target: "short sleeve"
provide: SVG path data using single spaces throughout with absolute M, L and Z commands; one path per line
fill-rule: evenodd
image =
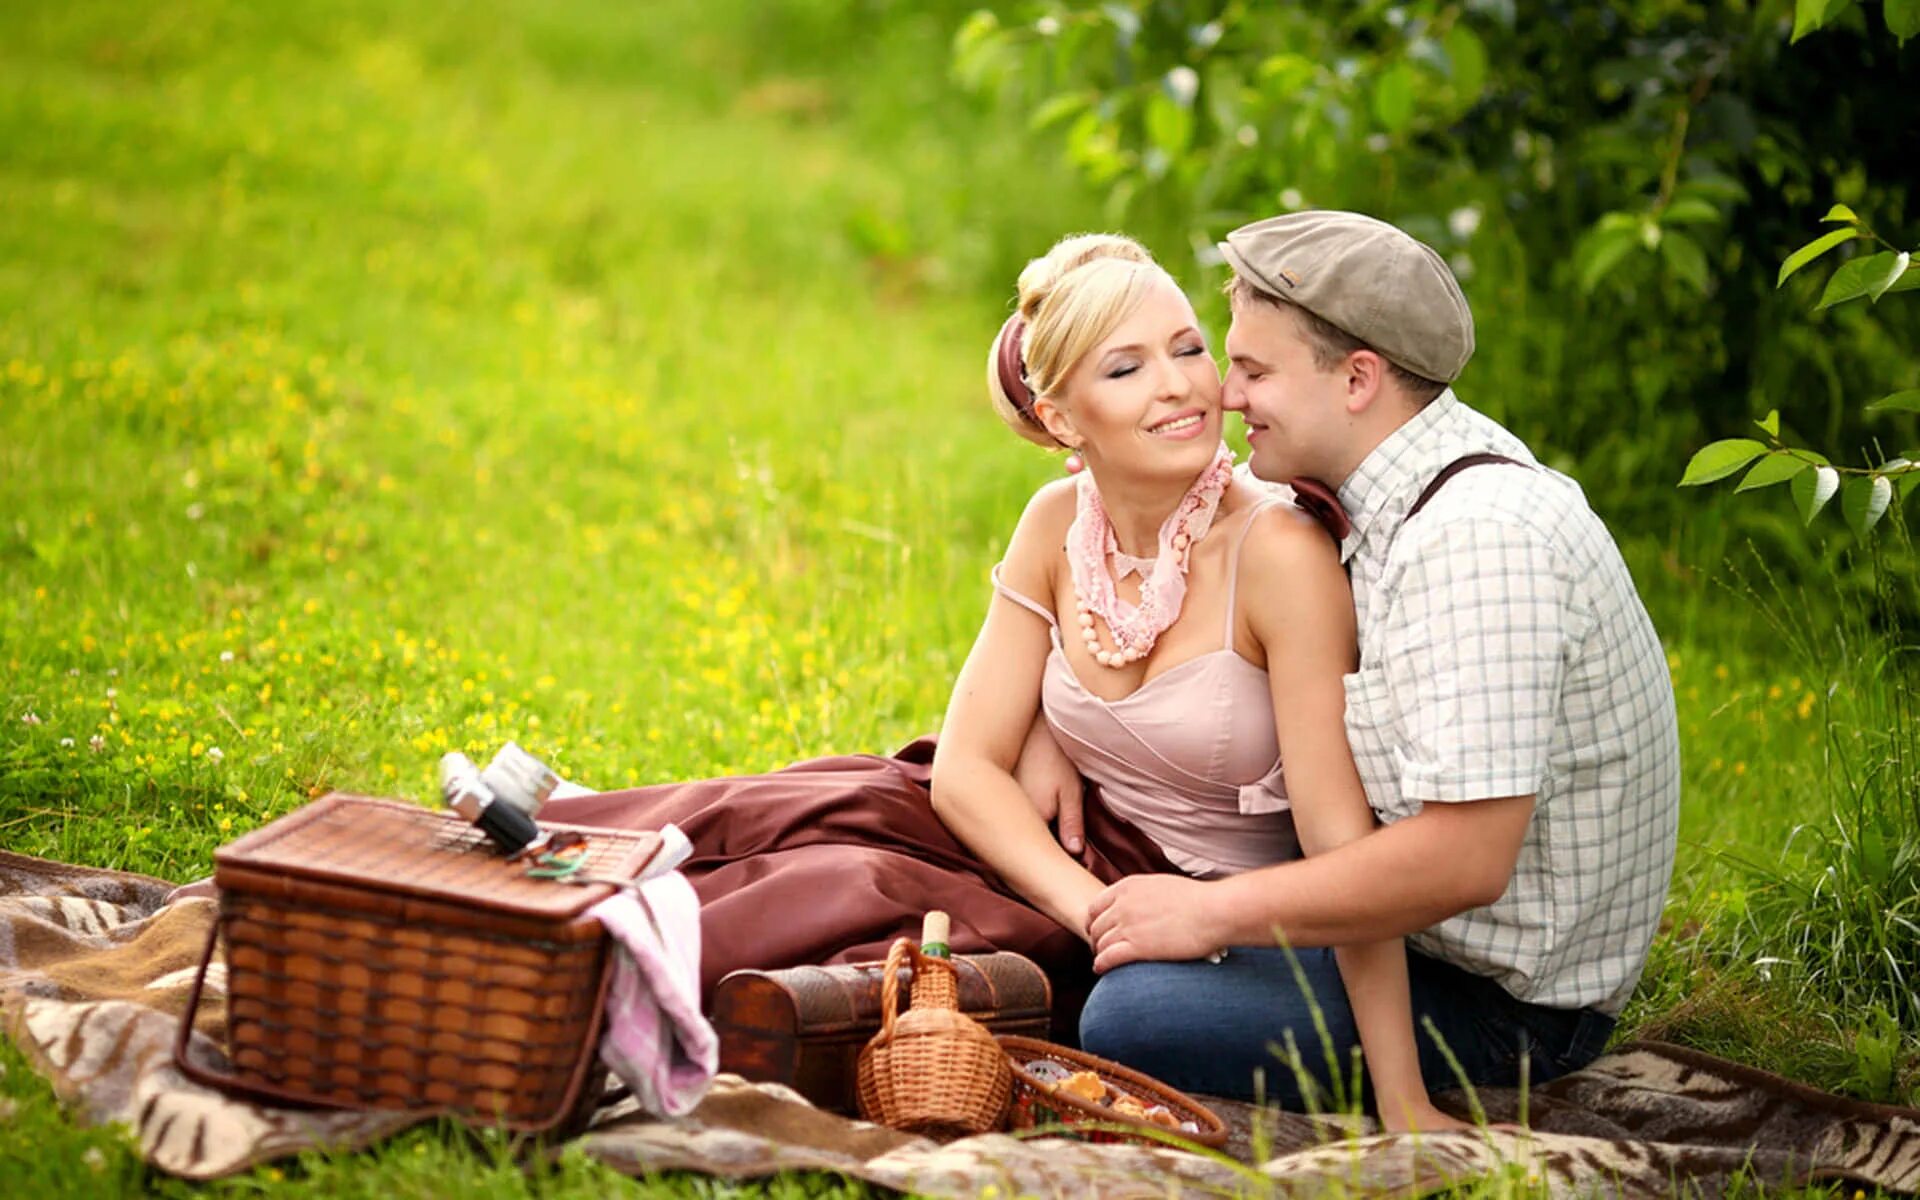
M 1520 522 L 1480 519 L 1453 520 L 1434 530 L 1417 530 L 1382 623 L 1379 659 L 1400 725 L 1396 748 L 1402 798 L 1422 803 L 1475 800 L 1538 793 L 1548 775 L 1549 752 L 1574 624 L 1572 574 L 1539 531 Z

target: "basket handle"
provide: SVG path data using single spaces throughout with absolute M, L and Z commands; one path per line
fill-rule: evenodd
M 881 995 L 881 1027 L 878 1037 L 890 1039 L 897 1014 L 900 988 L 899 981 L 900 969 L 912 958 L 917 971 L 920 957 L 918 949 L 910 939 L 902 937 L 896 940 L 891 946 L 883 968 Z
M 189 1056 L 191 1032 L 221 927 L 216 919 L 211 925 L 198 968 L 187 996 L 177 1032 L 173 1053 L 175 1065 L 191 1081 L 224 1093 L 236 1093 L 251 1098 L 299 1108 L 336 1108 L 344 1106 L 291 1094 L 268 1085 L 242 1082 L 234 1075 L 196 1063 Z
M 199 966 L 187 996 L 172 1053 L 177 1067 L 188 1079 L 220 1092 L 299 1109 L 345 1110 L 361 1107 L 304 1095 L 266 1084 L 244 1082 L 234 1075 L 193 1062 L 188 1053 L 193 1024 L 218 938 L 221 923 L 212 922 Z M 553 1120 L 543 1125 L 521 1128 L 519 1132 L 542 1133 L 572 1117 L 586 1082 L 599 1058 L 598 1046 L 606 1018 L 607 997 L 614 968 L 603 957 L 612 951 L 604 940 L 602 946 L 603 961 L 584 1050 L 578 1057 Z M 449 1105 L 406 1111 L 423 1119 L 455 1112 Z

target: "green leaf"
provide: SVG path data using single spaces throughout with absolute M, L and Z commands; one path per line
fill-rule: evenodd
M 1797 42 L 1805 35 L 1826 25 L 1845 8 L 1850 6 L 1853 0 L 1796 0 L 1794 27 L 1790 41 Z
M 1899 256 L 1890 251 L 1852 260 L 1842 265 L 1829 280 L 1816 307 L 1816 311 L 1865 295 L 1878 284 L 1884 292 L 1893 274 L 1891 270 Z
M 1695 197 L 1683 197 L 1675 200 L 1665 208 L 1661 217 L 1663 223 L 1670 225 L 1699 224 L 1709 224 L 1718 222 L 1722 215 L 1719 210 L 1706 200 Z
M 1695 454 L 1684 473 L 1678 486 L 1696 486 L 1716 481 L 1730 475 L 1748 463 L 1768 453 L 1767 448 L 1760 442 L 1750 439 L 1727 439 L 1710 443 Z
M 1488 64 L 1487 54 L 1480 38 L 1465 25 L 1455 24 L 1444 37 L 1443 44 L 1451 64 L 1452 78 L 1458 107 L 1464 110 L 1477 101 L 1485 86 Z
M 1849 223 L 1858 223 L 1859 219 L 1853 210 L 1845 204 L 1835 203 L 1821 219 L 1823 223 L 1828 222 L 1841 221 Z
M 1888 28 L 1902 43 L 1920 33 L 1920 0 L 1886 0 L 1884 7 L 1884 16 Z
M 1863 235 L 1857 228 L 1844 228 L 1826 233 L 1803 246 L 1791 254 L 1783 263 L 1776 283 L 1777 287 L 1783 285 L 1787 279 L 1803 267 L 1835 247 Z
M 1920 270 L 1910 260 L 1908 270 L 1886 290 L 1888 294 L 1909 291 L 1920 289 Z
M 1895 255 L 1894 261 L 1887 274 L 1868 288 L 1867 294 L 1871 302 L 1877 303 L 1878 299 L 1907 271 L 1910 260 L 1910 252 L 1902 251 Z
M 1042 131 L 1082 112 L 1094 101 L 1095 97 L 1092 92 L 1080 91 L 1053 96 L 1035 110 L 1029 119 L 1029 129 L 1036 132 Z
M 1920 487 L 1920 471 L 1908 470 L 1899 474 L 1895 479 L 1898 494 L 1903 501 L 1916 487 Z
M 1803 37 L 1818 28 L 1824 19 L 1826 7 L 1826 0 L 1795 0 L 1795 19 L 1790 41 L 1796 43 Z
M 1582 292 L 1590 294 L 1623 257 L 1637 246 L 1640 240 L 1637 227 L 1630 226 L 1600 229 L 1585 240 L 1576 256 L 1577 281 Z
M 1736 488 L 1736 492 L 1744 492 L 1788 481 L 1813 465 L 1806 460 L 1790 453 L 1773 453 L 1758 461 Z
M 1406 126 L 1414 112 L 1415 69 L 1409 64 L 1403 61 L 1396 63 L 1381 74 L 1376 83 L 1372 99 L 1374 115 L 1388 132 L 1398 132 Z
M 955 34 L 952 56 L 953 73 L 967 90 L 979 91 L 987 87 L 1004 55 L 1006 48 L 1006 36 L 993 12 L 983 10 L 974 12 Z
M 1875 413 L 1892 411 L 1920 413 L 1920 389 L 1908 389 L 1888 395 L 1866 406 L 1864 412 Z
M 1150 144 L 1164 152 L 1169 160 L 1175 160 L 1186 151 L 1193 129 L 1193 113 L 1191 107 L 1183 107 L 1160 90 L 1156 90 L 1148 95 L 1145 107 L 1145 125 Z
M 1697 291 L 1704 294 L 1709 288 L 1709 269 L 1705 253 L 1694 239 L 1676 232 L 1668 232 L 1660 242 L 1660 252 L 1673 272 Z
M 1766 417 L 1755 422 L 1757 426 L 1776 439 L 1779 435 L 1780 424 L 1778 409 L 1769 411 Z
M 1748 198 L 1748 189 L 1736 179 L 1722 173 L 1710 171 L 1691 176 L 1676 187 L 1674 194 L 1676 199 L 1692 196 L 1730 204 L 1739 204 Z
M 1856 478 L 1848 482 L 1842 497 L 1842 512 L 1849 525 L 1863 538 L 1883 516 L 1891 500 L 1893 491 L 1891 480 L 1876 474 Z
M 1830 466 L 1819 466 L 1814 471 L 1797 474 L 1790 484 L 1794 499 L 1802 514 L 1804 523 L 1810 525 L 1815 516 L 1832 498 L 1839 488 L 1840 481 L 1838 472 Z
M 1282 53 L 1271 57 L 1262 62 L 1259 71 L 1260 82 L 1264 87 L 1269 88 L 1276 97 L 1283 98 L 1293 94 L 1315 78 L 1319 72 L 1318 66 L 1312 61 L 1298 54 Z

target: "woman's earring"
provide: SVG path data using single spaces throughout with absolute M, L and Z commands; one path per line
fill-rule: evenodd
M 1082 471 L 1085 465 L 1082 456 L 1075 451 L 1068 454 L 1064 460 L 1063 465 L 1066 473 L 1070 475 L 1076 474 Z

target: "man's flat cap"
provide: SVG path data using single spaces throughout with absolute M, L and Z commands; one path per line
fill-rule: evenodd
M 1443 259 L 1433 249 L 1391 224 L 1354 212 L 1318 210 L 1281 215 L 1252 223 L 1231 232 L 1219 248 L 1237 274 L 1263 291 L 1309 311 L 1364 342 L 1394 364 L 1425 378 L 1448 383 L 1457 378 L 1475 349 L 1473 319 L 1463 293 Z

